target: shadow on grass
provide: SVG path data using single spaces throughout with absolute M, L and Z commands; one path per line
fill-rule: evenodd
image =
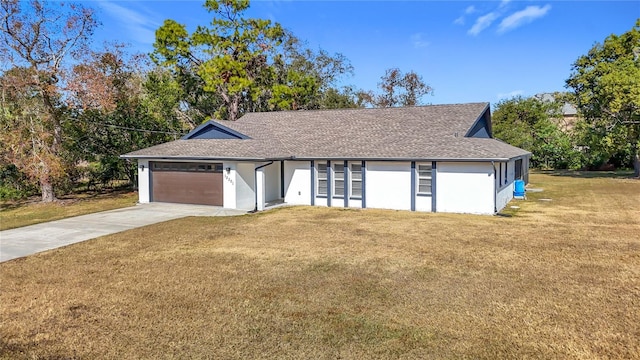
M 628 179 L 633 178 L 633 170 L 602 171 L 583 171 L 561 170 L 539 170 L 534 173 L 556 176 L 579 178 L 589 179 L 592 178 L 601 178 L 624 179 Z
M 504 212 L 499 212 L 495 214 L 495 216 L 500 217 L 510 218 L 514 216 L 515 214 L 515 212 L 510 213 Z

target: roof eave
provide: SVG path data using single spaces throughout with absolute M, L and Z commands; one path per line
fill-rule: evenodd
M 350 157 L 298 157 L 294 156 L 276 157 L 220 157 L 198 156 L 170 156 L 148 155 L 121 155 L 120 158 L 125 159 L 168 160 L 212 161 L 278 161 L 282 160 L 295 161 L 308 161 L 317 160 L 340 161 L 355 161 L 359 160 L 368 161 L 426 161 L 449 162 L 476 162 L 499 161 L 508 161 L 517 158 L 532 155 L 530 153 L 508 157 L 461 158 L 443 157 Z
M 125 159 L 134 159 L 157 160 L 178 160 L 201 161 L 266 161 L 291 160 L 291 157 L 223 157 L 199 156 L 174 156 L 152 155 L 132 155 L 126 154 L 119 157 Z

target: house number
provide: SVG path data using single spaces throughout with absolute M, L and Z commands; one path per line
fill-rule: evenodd
M 227 181 L 231 183 L 231 185 L 234 185 L 234 181 L 232 179 L 229 175 L 225 174 L 224 177 Z

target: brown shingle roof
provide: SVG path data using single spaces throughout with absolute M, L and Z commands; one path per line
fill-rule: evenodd
M 213 139 L 201 139 L 179 140 L 136 151 L 124 156 L 132 158 L 194 158 L 263 160 L 295 158 L 302 159 L 408 159 L 432 160 L 445 159 L 475 160 L 486 159 L 491 160 L 508 159 L 529 153 L 495 139 L 463 137 L 488 108 L 487 102 L 455 105 L 434 105 L 418 107 L 367 109 L 354 109 L 249 113 L 235 122 L 221 121 L 222 125 L 251 137 L 245 140 Z

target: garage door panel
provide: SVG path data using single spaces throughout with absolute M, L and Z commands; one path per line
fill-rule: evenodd
M 152 201 L 160 202 L 184 203 L 223 206 L 223 191 L 222 186 L 223 176 L 221 172 L 172 171 L 154 171 L 152 174 Z

